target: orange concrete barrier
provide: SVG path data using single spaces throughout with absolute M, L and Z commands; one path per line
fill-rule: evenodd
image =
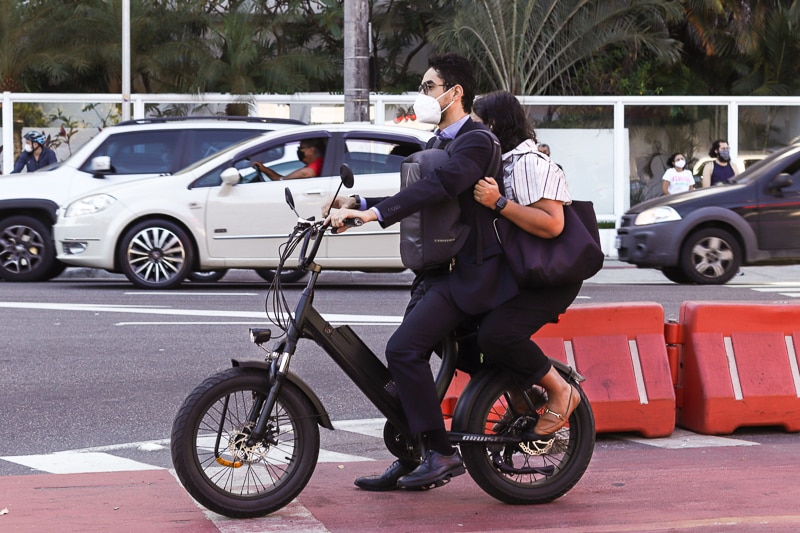
M 728 434 L 743 426 L 781 426 L 788 431 L 800 431 L 800 377 L 797 347 L 800 342 L 800 305 L 696 302 L 683 302 L 680 314 L 683 341 L 682 366 L 679 380 L 678 425 L 704 434 Z
M 547 355 L 570 365 L 587 378 L 582 386 L 593 408 L 597 433 L 620 432 L 637 432 L 647 437 L 669 436 L 675 428 L 675 392 L 664 337 L 664 311 L 658 303 L 582 304 L 570 307 L 557 324 L 548 324 L 532 337 Z M 463 375 L 450 386 L 442 404 L 444 413 L 451 413 L 456 400 L 467 381 Z

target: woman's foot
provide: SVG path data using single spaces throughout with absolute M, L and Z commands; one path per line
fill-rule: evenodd
M 579 404 L 581 400 L 580 393 L 573 385 L 567 384 L 569 388 L 568 393 L 560 396 L 551 395 L 548 403 L 533 430 L 536 435 L 549 435 L 555 433 L 566 425 L 571 415 Z
M 492 430 L 495 433 L 499 433 L 506 429 L 517 417 L 532 413 L 522 394 L 516 389 L 509 389 L 510 404 L 500 419 L 493 425 Z M 525 392 L 535 407 L 542 404 L 543 397 L 542 390 L 536 387 L 532 387 Z

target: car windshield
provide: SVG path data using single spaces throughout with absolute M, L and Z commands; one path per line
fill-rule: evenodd
M 220 157 L 224 154 L 230 153 L 236 151 L 240 146 L 253 140 L 256 137 L 251 137 L 229 146 L 220 151 L 212 153 L 200 160 L 180 170 L 180 173 L 190 172 L 194 169 L 203 165 L 210 160 L 216 158 Z M 262 135 L 269 133 L 265 132 Z
M 768 157 L 751 165 L 743 172 L 729 179 L 728 182 L 734 184 L 745 184 L 749 183 L 763 174 L 761 169 L 766 169 L 770 167 L 784 165 L 783 161 L 788 154 L 792 154 L 800 150 L 800 144 L 795 144 L 783 148 L 773 153 Z

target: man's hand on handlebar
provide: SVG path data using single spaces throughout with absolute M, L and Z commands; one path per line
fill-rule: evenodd
M 325 222 L 338 229 L 337 233 L 340 233 L 344 231 L 349 227 L 361 224 L 348 222 L 348 220 L 356 219 L 364 223 L 377 220 L 377 214 L 372 210 L 363 211 L 352 209 L 336 209 L 332 209 Z

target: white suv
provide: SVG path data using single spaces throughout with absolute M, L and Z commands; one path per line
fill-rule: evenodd
M 33 173 L 24 173 L 0 177 L 0 278 L 9 281 L 45 281 L 60 274 L 67 265 L 57 261 L 52 231 L 59 205 L 76 196 L 81 196 L 102 186 L 149 177 L 172 174 L 194 162 L 242 140 L 270 131 L 303 123 L 298 121 L 252 117 L 177 117 L 135 120 L 105 129 L 65 161 Z

